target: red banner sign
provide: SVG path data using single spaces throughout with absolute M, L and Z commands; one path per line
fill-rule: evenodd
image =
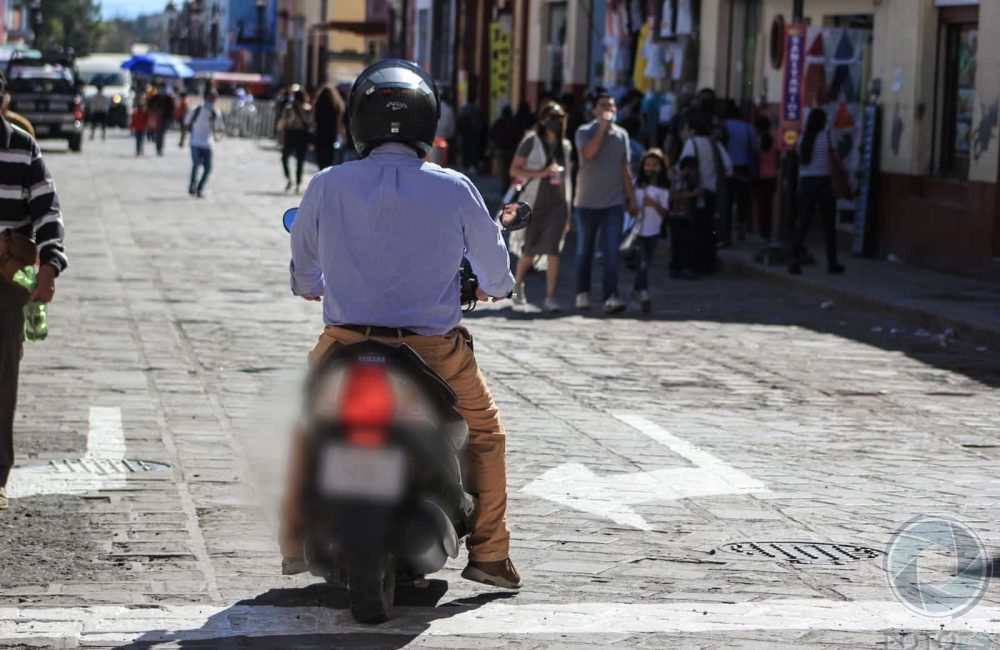
M 807 25 L 803 24 L 791 24 L 786 26 L 785 37 L 785 65 L 782 89 L 782 100 L 780 130 L 782 147 L 786 150 L 795 150 L 802 124 L 804 85 L 804 71 Z

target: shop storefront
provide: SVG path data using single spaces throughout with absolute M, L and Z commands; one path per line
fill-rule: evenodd
M 882 8 L 880 35 L 895 35 L 891 46 L 880 59 L 880 102 L 884 110 L 886 126 L 882 145 L 883 163 L 879 190 L 888 199 L 879 215 L 879 249 L 884 254 L 890 253 L 907 262 L 944 270 L 974 274 L 995 273 L 1000 249 L 1000 195 L 998 191 L 998 149 L 997 145 L 1000 41 L 979 36 L 1000 33 L 1000 3 L 945 0 L 909 3 L 893 0 Z
M 819 107 L 826 111 L 840 152 L 851 171 L 858 199 L 840 204 L 840 226 L 846 238 L 857 238 L 867 223 L 866 241 L 854 247 L 916 265 L 955 272 L 977 274 L 993 272 L 1000 249 L 1000 212 L 997 189 L 997 145 L 1000 43 L 979 36 L 1000 29 L 1000 3 L 969 0 L 804 0 L 804 22 L 807 26 L 803 74 L 803 109 Z M 697 85 L 713 87 L 747 107 L 777 117 L 782 95 L 785 59 L 782 47 L 784 28 L 792 19 L 793 0 L 702 0 L 701 11 L 702 42 Z M 720 35 L 718 42 L 709 43 L 712 33 Z M 869 175 L 872 162 L 877 160 L 877 169 Z

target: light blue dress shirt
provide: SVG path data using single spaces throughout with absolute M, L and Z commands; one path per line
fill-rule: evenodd
M 411 148 L 396 143 L 380 146 L 364 159 L 332 167 L 314 176 L 305 193 L 291 233 L 291 289 L 298 296 L 323 296 L 325 322 L 330 325 L 351 324 L 407 328 L 423 335 L 445 334 L 461 322 L 459 270 L 464 253 L 468 256 L 486 295 L 504 296 L 514 288 L 508 253 L 498 224 L 492 219 L 478 190 L 466 176 L 419 159 Z

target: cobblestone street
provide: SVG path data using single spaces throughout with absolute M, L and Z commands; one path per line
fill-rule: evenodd
M 241 637 L 232 647 L 485 648 L 677 647 L 719 648 L 997 647 L 1000 638 L 1000 588 L 995 580 L 977 607 L 957 619 L 920 616 L 894 597 L 880 557 L 846 561 L 855 545 L 884 552 L 895 530 L 918 514 L 948 516 L 975 530 L 995 556 L 1000 549 L 1000 353 L 978 341 L 918 336 L 913 325 L 733 270 L 693 283 L 667 279 L 665 242 L 652 280 L 653 314 L 514 313 L 507 304 L 480 308 L 465 319 L 508 430 L 510 519 L 514 559 L 526 581 L 517 595 L 463 581 L 464 552 L 434 579 L 447 580 L 447 594 L 420 595 L 382 626 L 354 624 L 339 594 L 312 577 L 282 577 L 276 540 L 276 509 L 290 428 L 306 357 L 322 327 L 320 307 L 289 295 L 288 242 L 279 218 L 298 198 L 284 192 L 277 151 L 245 139 L 220 142 L 206 199 L 186 195 L 189 158 L 172 132 L 166 156 L 135 159 L 128 135 L 115 132 L 106 143 L 86 142 L 81 156 L 52 145 L 44 151 L 62 198 L 70 263 L 50 311 L 50 337 L 43 344 L 25 344 L 15 442 L 20 465 L 13 473 L 11 509 L 0 514 L 0 646 L 219 647 L 224 637 Z M 838 543 L 838 563 L 791 563 L 776 549 L 771 557 L 727 552 L 726 543 L 779 542 Z M 559 297 L 572 304 L 572 246 L 567 245 Z M 528 280 L 528 300 L 542 302 L 544 277 Z M 149 472 L 127 459 L 170 465 Z M 623 270 L 621 289 L 631 288 L 632 272 Z M 64 471 L 46 474 L 49 460 Z M 967 645 L 949 646 L 943 633 Z

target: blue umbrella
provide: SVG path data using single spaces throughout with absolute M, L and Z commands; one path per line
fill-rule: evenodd
M 188 65 L 172 55 L 160 53 L 151 53 L 143 55 L 136 55 L 121 65 L 122 69 L 130 70 L 133 74 L 166 78 L 175 78 L 186 79 L 194 77 L 195 73 Z

